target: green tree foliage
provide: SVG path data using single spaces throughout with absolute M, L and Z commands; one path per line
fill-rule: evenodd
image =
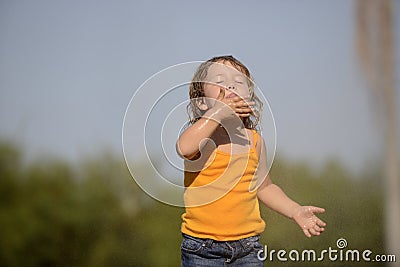
M 316 171 L 304 163 L 291 164 L 278 159 L 274 164 L 271 171 L 271 176 L 274 182 L 280 185 L 289 196 L 304 205 L 313 205 L 325 208 L 327 212 L 318 216 L 327 223 L 326 231 L 320 236 L 308 239 L 293 222 L 263 207 L 261 212 L 267 223 L 267 227 L 262 237 L 263 242 L 268 245 L 268 249 L 278 250 L 283 249 L 288 252 L 292 249 L 300 250 L 307 249 L 313 249 L 318 253 L 325 249 L 338 249 L 336 242 L 339 238 L 345 238 L 348 244 L 344 250 L 357 249 L 361 251 L 368 249 L 377 254 L 388 253 L 384 251 L 383 212 L 381 177 L 380 171 L 367 169 L 360 177 L 353 175 L 338 161 L 334 159 L 328 162 L 322 170 Z M 296 262 L 295 266 L 364 266 L 366 262 L 350 262 L 330 261 L 326 255 L 323 262 Z M 275 259 L 272 266 L 293 266 L 294 262 L 280 262 Z M 384 266 L 384 264 L 368 262 L 368 266 Z
M 139 266 L 144 267 L 180 266 L 180 226 L 183 209 L 169 206 L 153 200 L 141 191 L 129 174 L 124 162 L 121 158 L 105 153 L 99 157 L 87 159 L 77 166 L 72 166 L 64 161 L 43 159 L 29 164 L 23 164 L 23 152 L 18 146 L 7 143 L 0 143 L 0 229 L 2 237 L 0 241 L 0 266 Z M 285 189 L 288 195 L 304 204 L 311 204 L 325 207 L 327 212 L 320 217 L 328 223 L 325 233 L 321 237 L 307 239 L 293 222 L 262 207 L 262 214 L 267 223 L 267 228 L 261 239 L 270 249 L 312 249 L 319 251 L 329 247 L 336 248 L 336 239 L 346 238 L 349 248 L 369 249 L 377 253 L 383 253 L 382 204 L 382 194 L 379 169 L 366 170 L 362 177 L 356 177 L 337 161 L 329 161 L 322 170 L 317 171 L 306 164 L 290 163 L 278 158 L 274 164 L 271 174 L 274 181 Z M 344 263 L 325 262 L 305 263 L 297 262 L 295 266 L 331 266 L 340 266 Z M 265 266 L 293 266 L 293 262 L 267 262 Z M 356 266 L 356 263 L 346 262 L 345 266 Z

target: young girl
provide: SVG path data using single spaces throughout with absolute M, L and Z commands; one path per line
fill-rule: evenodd
M 319 235 L 324 231 L 325 223 L 314 215 L 314 213 L 323 213 L 324 209 L 311 206 L 301 206 L 286 195 L 277 185 L 273 184 L 268 174 L 266 156 L 266 148 L 263 139 L 256 130 L 262 110 L 262 103 L 254 92 L 254 86 L 248 68 L 232 56 L 213 57 L 199 66 L 192 80 L 189 93 L 191 102 L 188 106 L 190 125 L 180 136 L 177 142 L 177 151 L 185 161 L 185 191 L 184 195 L 186 211 L 182 216 L 183 221 L 182 226 L 183 239 L 181 248 L 182 258 L 182 266 L 263 266 L 263 262 L 256 255 L 263 248 L 259 241 L 259 234 L 264 231 L 265 224 L 260 215 L 258 201 L 275 211 L 295 221 L 301 228 L 306 236 Z

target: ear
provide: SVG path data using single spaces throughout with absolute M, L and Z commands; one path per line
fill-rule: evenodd
M 196 99 L 196 105 L 200 110 L 205 111 L 209 109 L 204 97 L 200 97 Z

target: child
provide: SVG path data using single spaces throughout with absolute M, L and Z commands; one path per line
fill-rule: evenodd
M 186 211 L 182 216 L 183 222 L 181 227 L 183 238 L 181 249 L 183 267 L 192 266 L 263 266 L 263 262 L 256 255 L 263 248 L 259 241 L 259 234 L 264 231 L 265 224 L 260 215 L 258 201 L 275 211 L 295 221 L 302 229 L 306 236 L 319 235 L 324 231 L 325 223 L 314 215 L 314 213 L 323 213 L 324 209 L 311 206 L 301 206 L 289 198 L 277 185 L 273 184 L 268 174 L 266 156 L 266 148 L 263 139 L 256 130 L 262 110 L 262 104 L 254 92 L 254 86 L 248 68 L 232 56 L 213 57 L 199 66 L 192 80 L 189 93 L 191 102 L 188 106 L 190 125 L 180 136 L 177 142 L 177 151 L 185 161 L 185 191 L 184 195 Z

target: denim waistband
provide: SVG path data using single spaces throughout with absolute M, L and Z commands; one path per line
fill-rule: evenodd
M 207 238 L 200 238 L 191 236 L 184 233 L 182 233 L 182 236 L 189 239 L 200 241 L 204 243 L 206 247 L 212 247 L 210 246 L 214 243 L 223 243 L 235 245 L 235 244 L 239 244 L 243 246 L 244 248 L 248 246 L 253 242 L 259 241 L 260 237 L 259 235 L 252 236 L 237 240 L 221 241 L 216 240 Z

